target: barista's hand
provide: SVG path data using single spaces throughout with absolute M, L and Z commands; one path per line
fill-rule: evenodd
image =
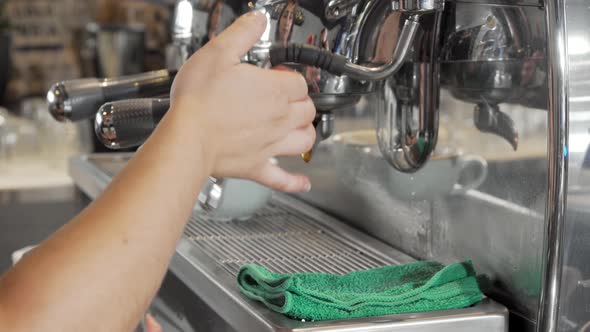
M 237 177 L 250 179 L 275 189 L 285 191 L 300 191 L 309 190 L 310 184 L 308 177 L 288 173 L 270 162 L 271 157 L 282 155 L 298 155 L 310 149 L 315 141 L 315 131 L 312 124 L 315 114 L 315 108 L 308 94 L 307 84 L 300 74 L 282 70 L 269 70 L 246 64 L 240 64 L 240 59 L 260 38 L 266 27 L 266 18 L 257 12 L 240 18 L 232 25 L 196 53 L 181 69 L 177 75 L 171 93 L 171 112 L 181 113 L 194 132 L 199 134 L 204 156 L 212 175 L 223 177 Z

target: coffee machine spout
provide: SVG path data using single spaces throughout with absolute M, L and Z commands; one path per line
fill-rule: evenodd
M 512 147 L 516 152 L 518 145 L 519 135 L 514 122 L 510 116 L 500 110 L 498 105 L 493 105 L 486 103 L 480 103 L 475 106 L 474 113 L 474 123 L 477 129 L 485 133 L 489 133 L 497 135 L 505 139 Z

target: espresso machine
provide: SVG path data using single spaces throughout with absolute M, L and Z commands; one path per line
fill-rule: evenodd
M 256 0 L 176 0 L 167 69 L 132 76 L 59 82 L 48 93 L 50 111 L 59 122 L 94 118 L 97 137 L 113 151 L 142 145 L 168 110 L 170 87 L 179 66 L 241 14 L 256 9 L 268 17 L 267 32 L 242 60 L 265 69 L 284 64 L 304 75 L 318 112 L 314 123 L 318 134 L 314 149 L 298 158 L 278 158 L 284 168 L 309 175 L 314 186 L 310 193 L 289 195 L 277 193 L 250 218 L 220 222 L 206 214 L 220 207 L 231 179 L 212 179 L 205 185 L 170 266 L 170 272 L 152 309 L 155 316 L 169 325 L 171 331 L 353 331 L 590 331 L 590 264 L 586 258 L 590 252 L 590 213 L 587 169 L 590 147 L 588 95 L 590 24 L 585 21 L 590 9 L 583 0 L 449 0 Z M 325 272 L 341 274 L 360 269 L 429 259 L 448 263 L 470 258 L 477 270 L 491 279 L 483 302 L 465 309 L 324 322 L 292 321 L 246 299 L 238 291 L 234 277 L 242 264 L 259 263 L 276 272 Z M 97 197 L 133 154 L 82 155 L 71 159 L 70 173 L 78 186 L 91 197 Z

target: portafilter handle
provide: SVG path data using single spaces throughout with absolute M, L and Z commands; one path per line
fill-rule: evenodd
M 345 75 L 353 79 L 372 81 L 383 80 L 396 73 L 404 62 L 412 46 L 419 27 L 418 15 L 413 15 L 408 18 L 403 26 L 390 63 L 376 67 L 368 67 L 352 63 L 344 56 L 336 54 L 318 47 L 305 44 L 293 44 L 286 46 L 274 45 L 269 49 L 270 61 L 273 66 L 277 66 L 286 63 L 297 63 L 316 67 L 327 71 L 335 75 Z
M 155 129 L 170 107 L 170 99 L 147 99 L 134 99 L 111 102 L 104 105 L 100 108 L 95 118 L 95 132 L 98 139 L 107 147 L 114 150 L 136 147 L 144 143 Z
M 169 94 L 177 70 L 159 70 L 133 75 L 103 79 L 93 78 L 65 81 L 54 84 L 46 94 L 50 112 L 55 119 L 61 122 L 66 121 L 80 121 L 94 117 L 98 109 L 107 102 L 136 98 L 157 97 Z

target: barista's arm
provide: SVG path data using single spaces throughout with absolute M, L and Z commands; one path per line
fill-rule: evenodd
M 204 180 L 210 175 L 252 179 L 277 189 L 287 191 L 301 191 L 309 188 L 309 181 L 305 176 L 289 174 L 268 161 L 271 157 L 279 155 L 297 155 L 309 149 L 316 137 L 312 126 L 315 110 L 307 95 L 307 86 L 301 76 L 290 72 L 266 70 L 239 63 L 239 59 L 263 33 L 266 21 L 263 17 L 251 15 L 240 19 L 188 61 L 177 75 L 173 89 L 171 109 L 150 138 L 99 198 L 72 221 L 26 256 L 0 280 L 0 331 L 130 331 L 135 327 L 158 288 Z

